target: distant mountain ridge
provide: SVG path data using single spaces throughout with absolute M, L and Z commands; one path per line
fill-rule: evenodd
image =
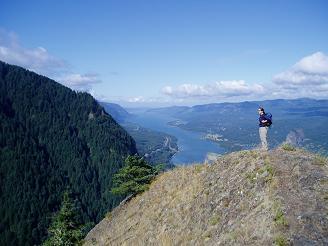
M 110 192 L 112 181 L 112 175 L 122 167 L 126 156 L 137 153 L 135 142 L 125 130 L 108 114 L 104 110 L 91 95 L 86 93 L 76 92 L 50 79 L 17 66 L 10 65 L 0 61 L 0 241 L 2 245 L 32 245 L 39 244 L 45 239 L 52 214 L 58 210 L 63 192 L 67 189 L 73 194 L 81 216 L 80 220 L 85 223 L 96 223 L 101 219 L 105 212 L 114 207 L 121 201 L 122 197 L 113 196 Z
M 327 108 L 328 100 L 324 99 L 319 100 L 310 98 L 300 98 L 296 99 L 278 99 L 258 101 L 227 102 L 219 103 L 213 103 L 205 104 L 190 106 L 173 106 L 149 109 L 149 111 L 166 113 L 170 113 L 170 115 L 176 115 L 180 113 L 203 112 L 231 109 L 252 109 L 252 110 L 256 109 L 260 106 L 264 107 L 269 109 L 274 107 L 285 108 L 295 107 L 295 109 L 308 109 L 312 105 L 316 105 L 316 107 L 312 106 L 312 110 L 319 109 L 323 109 L 328 110 Z
M 107 113 L 109 113 L 117 122 L 121 123 L 125 121 L 127 119 L 125 118 L 131 117 L 131 114 L 126 111 L 123 107 L 118 104 L 105 102 L 99 102 L 101 106 L 102 105 L 103 106 Z
M 201 105 L 196 105 L 191 107 L 179 106 L 151 109 L 149 111 L 176 119 L 176 122 L 180 122 L 176 126 L 186 130 L 198 132 L 205 134 L 218 134 L 228 141 L 218 143 L 229 152 L 238 150 L 255 148 L 258 143 L 258 117 L 257 110 L 259 106 L 264 107 L 266 111 L 272 113 L 273 117 L 273 124 L 270 129 L 269 133 L 270 143 L 273 148 L 283 143 L 290 132 L 301 129 L 304 133 L 305 137 L 301 147 L 305 147 L 311 151 L 319 152 L 328 156 L 328 141 L 327 143 L 328 133 L 326 126 L 328 123 L 328 100 L 319 100 L 307 98 L 302 98 L 298 99 L 280 99 L 260 101 L 249 101 L 234 103 L 217 103 Z

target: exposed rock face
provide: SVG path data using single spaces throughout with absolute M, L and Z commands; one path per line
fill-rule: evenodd
M 176 168 L 161 175 L 154 181 L 148 191 L 119 206 L 90 231 L 85 240 L 85 245 L 274 245 L 328 245 L 328 166 L 327 159 L 302 150 L 290 151 L 277 149 L 266 153 L 262 153 L 258 151 L 244 151 L 234 153 L 221 157 L 212 165 L 203 164 Z

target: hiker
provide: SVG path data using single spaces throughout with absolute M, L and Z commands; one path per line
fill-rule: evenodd
M 258 111 L 259 115 L 259 132 L 262 148 L 262 150 L 268 151 L 267 134 L 269 126 L 272 124 L 272 117 L 270 113 L 266 114 L 263 107 L 259 107 Z

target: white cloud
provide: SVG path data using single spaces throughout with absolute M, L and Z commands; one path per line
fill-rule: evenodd
M 263 85 L 257 83 L 253 84 L 247 83 L 243 80 L 220 81 L 215 83 L 203 85 L 187 83 L 175 87 L 169 86 L 162 88 L 162 93 L 172 98 L 173 100 L 180 99 L 192 101 L 201 100 L 205 101 L 216 100 L 245 100 L 254 99 L 258 100 L 278 98 L 296 98 L 303 97 L 324 98 L 328 98 L 328 56 L 321 52 L 317 52 L 301 59 L 288 69 L 274 76 L 271 83 Z
M 10 32 L 0 29 L 0 60 L 4 61 L 8 63 L 18 65 L 26 68 L 33 71 L 47 75 L 53 75 L 60 71 L 65 71 L 68 69 L 68 65 L 66 62 L 51 55 L 49 53 L 44 47 L 38 47 L 29 49 L 24 47 L 19 44 L 18 39 L 15 33 Z
M 145 102 L 146 99 L 145 98 L 141 96 L 136 96 L 138 97 L 131 97 L 127 99 L 127 101 L 132 103 L 139 102 Z
M 86 74 L 82 75 L 73 73 L 75 74 L 69 74 L 61 78 L 58 78 L 59 81 L 65 85 L 73 89 L 82 91 L 86 91 L 91 92 L 92 90 L 92 85 L 101 82 L 99 75 L 95 74 Z
M 299 71 L 301 71 L 308 74 L 315 74 L 328 75 L 328 58 L 324 53 L 320 52 L 317 52 L 309 56 L 303 58 L 293 66 L 294 70 Z
M 120 98 L 121 101 L 125 101 L 131 103 L 162 103 L 167 102 L 169 101 L 165 98 L 161 97 L 148 97 L 140 96 L 136 96 L 134 97 L 130 97 Z
M 305 57 L 304 57 L 290 68 L 283 72 L 278 74 L 273 77 L 273 82 L 276 86 L 274 94 L 279 95 L 284 95 L 287 97 L 328 97 L 328 56 L 321 52 L 317 52 L 313 54 Z
M 101 82 L 100 81 L 97 74 L 87 74 L 83 75 L 79 74 L 70 74 L 65 77 L 65 78 L 61 79 L 66 82 L 68 84 L 73 86 L 80 85 L 84 85 L 92 83 L 92 84 L 97 83 Z
M 93 84 L 101 82 L 99 75 L 90 73 L 88 74 L 82 74 L 74 73 L 71 69 L 71 65 L 64 61 L 51 55 L 44 47 L 28 48 L 24 47 L 19 43 L 17 35 L 15 33 L 0 29 L 0 60 L 1 60 L 10 64 L 18 65 L 40 74 L 50 77 L 71 88 L 76 90 L 91 91 Z
M 193 84 L 183 84 L 178 86 L 174 88 L 170 86 L 167 86 L 162 89 L 162 93 L 166 95 L 170 96 L 174 98 L 182 98 L 189 99 L 187 98 L 204 99 L 222 99 L 234 97 L 249 96 L 259 95 L 263 94 L 265 90 L 263 86 L 259 84 L 248 84 L 243 80 L 233 80 L 229 81 L 222 81 L 216 82 L 212 84 L 201 85 Z
M 323 52 L 317 52 L 309 56 L 303 58 L 290 68 L 283 72 L 274 76 L 271 83 L 262 84 L 256 83 L 248 83 L 243 80 L 220 81 L 209 84 L 201 84 L 187 83 L 176 86 L 166 86 L 162 88 L 161 93 L 167 97 L 154 100 L 140 96 L 136 97 L 130 97 L 127 101 L 131 103 L 160 103 L 179 104 L 184 105 L 189 104 L 193 105 L 196 103 L 206 102 L 211 102 L 219 100 L 229 101 L 250 100 L 259 100 L 281 98 L 296 98 L 303 97 L 324 98 L 328 98 L 328 58 Z
M 328 58 L 323 52 L 317 52 L 309 56 L 303 58 L 289 69 L 285 71 L 274 76 L 273 82 L 279 85 L 288 86 L 286 87 L 295 86 L 308 86 L 319 85 L 323 84 L 328 83 Z

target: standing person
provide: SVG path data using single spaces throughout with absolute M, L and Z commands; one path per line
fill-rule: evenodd
M 259 107 L 258 111 L 259 115 L 259 133 L 261 142 L 262 150 L 268 151 L 267 135 L 268 129 L 272 122 L 271 121 L 267 116 L 266 118 L 266 114 L 263 107 Z

